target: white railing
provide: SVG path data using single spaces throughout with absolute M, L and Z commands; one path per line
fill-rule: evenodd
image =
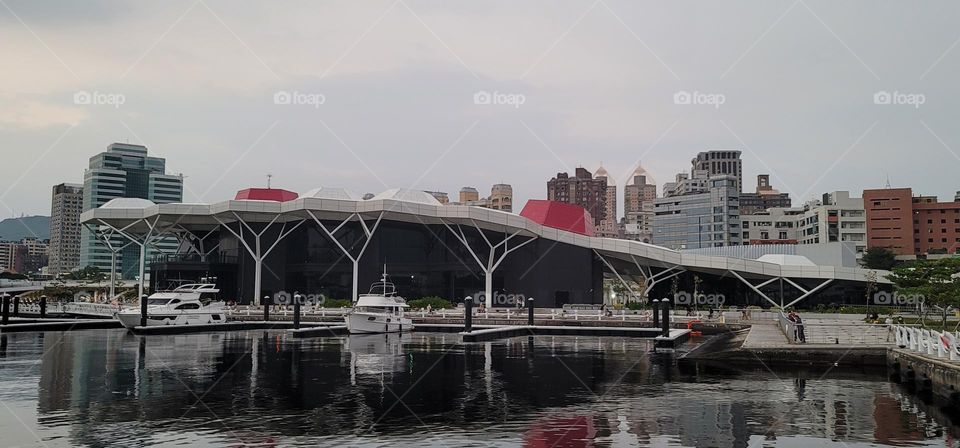
M 896 345 L 913 352 L 953 361 L 960 361 L 960 334 L 947 331 L 943 332 L 902 325 L 893 325 L 895 335 Z
M 112 317 L 116 312 L 120 310 L 120 306 L 106 303 L 69 302 L 64 304 L 63 303 L 62 312 L 68 314 L 87 316 Z M 48 308 L 48 313 L 50 312 Z
M 889 324 L 870 324 L 855 320 L 826 317 L 815 315 L 802 319 L 800 323 L 790 320 L 786 314 L 780 313 L 777 319 L 777 324 L 790 343 L 861 345 L 877 346 L 892 345 L 895 341 L 893 325 Z

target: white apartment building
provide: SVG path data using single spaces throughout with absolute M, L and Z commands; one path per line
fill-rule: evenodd
M 848 191 L 836 191 L 822 195 L 822 199 L 810 201 L 798 208 L 773 208 L 751 215 L 741 215 L 743 244 L 812 244 L 838 242 L 852 243 L 859 257 L 866 248 L 866 221 L 864 207 L 862 198 L 851 198 Z

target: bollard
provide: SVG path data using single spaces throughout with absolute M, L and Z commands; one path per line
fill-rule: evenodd
M 269 321 L 269 300 L 270 296 L 264 296 L 263 299 L 262 303 L 264 308 L 263 311 L 264 321 Z
M 660 322 L 659 315 L 659 308 L 658 306 L 659 302 L 656 298 L 651 301 L 652 318 L 653 324 L 653 328 L 660 328 L 659 320 Z
M 20 317 L 19 314 L 19 310 L 20 298 L 21 297 L 17 296 L 13 298 L 13 309 L 12 313 L 13 317 Z
M 40 318 L 43 319 L 47 316 L 46 315 L 47 297 L 44 295 L 40 297 Z
M 662 325 L 662 335 L 666 337 L 669 336 L 670 328 L 670 314 L 669 316 L 670 308 L 670 304 L 667 298 L 661 301 L 662 317 L 661 321 Z
M 529 322 L 527 322 L 529 326 L 533 326 L 534 324 L 534 300 L 532 297 L 527 299 L 528 316 L 527 321 Z
M 140 327 L 147 327 L 147 298 L 148 296 L 144 294 L 140 298 Z
M 2 299 L 2 306 L 0 306 L 0 324 L 5 325 L 9 324 L 10 298 L 5 295 Z
M 294 295 L 293 324 L 295 330 L 300 329 L 300 324 L 301 302 L 302 296 L 298 294 Z
M 468 333 L 472 331 L 472 306 L 473 298 L 468 296 L 464 300 L 464 332 Z

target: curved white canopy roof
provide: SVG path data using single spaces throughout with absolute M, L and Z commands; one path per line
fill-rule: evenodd
M 112 209 L 134 209 L 141 208 L 139 209 L 150 207 L 156 205 L 155 203 L 146 199 L 138 198 L 115 198 L 105 203 L 101 208 Z
M 442 204 L 432 195 L 423 191 L 399 188 L 387 190 L 376 195 L 371 200 L 392 200 L 430 205 L 442 206 Z
M 324 199 L 347 200 L 357 201 L 362 200 L 362 196 L 355 192 L 346 188 L 332 187 L 319 187 L 310 190 L 304 193 L 299 197 L 304 198 L 315 198 Z
M 759 261 L 767 262 L 777 264 L 783 266 L 804 266 L 813 267 L 818 266 L 806 257 L 800 255 L 778 254 L 766 254 L 756 259 Z

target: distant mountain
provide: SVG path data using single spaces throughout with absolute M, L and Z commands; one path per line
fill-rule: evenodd
M 49 239 L 50 223 L 50 216 L 27 216 L 29 217 L 11 218 L 0 220 L 0 240 L 11 241 L 17 241 L 23 238 L 30 237 L 36 237 L 42 240 Z

